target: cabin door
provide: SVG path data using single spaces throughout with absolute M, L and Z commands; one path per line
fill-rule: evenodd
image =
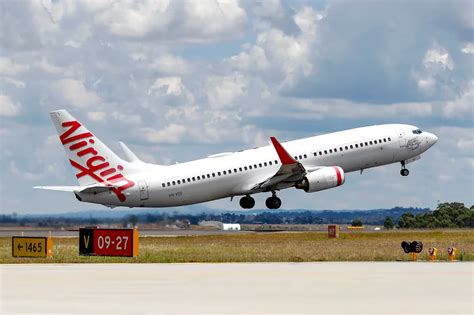
M 139 181 L 138 183 L 140 194 L 140 200 L 147 200 L 149 198 L 148 187 L 145 181 Z
M 407 143 L 406 141 L 405 134 L 404 132 L 399 132 L 399 143 L 400 147 L 406 147 Z

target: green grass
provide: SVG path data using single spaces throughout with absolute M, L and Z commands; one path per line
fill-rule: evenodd
M 298 262 L 321 261 L 386 261 L 409 260 L 409 256 L 403 253 L 400 243 L 404 241 L 422 241 L 424 245 L 424 251 L 418 256 L 418 260 L 429 260 L 427 249 L 432 246 L 437 247 L 439 251 L 438 260 L 447 260 L 447 248 L 452 245 L 458 248 L 458 259 L 465 261 L 474 261 L 474 230 L 438 230 L 436 231 L 402 231 L 380 232 L 342 232 L 339 239 L 328 239 L 326 233 L 311 232 L 295 233 L 268 233 L 166 237 L 141 237 L 139 241 L 139 257 L 135 258 L 107 257 L 83 257 L 78 255 L 78 238 L 53 238 L 53 257 L 32 259 L 24 258 L 15 258 L 11 256 L 11 238 L 0 238 L 0 263 L 155 263 L 216 262 Z

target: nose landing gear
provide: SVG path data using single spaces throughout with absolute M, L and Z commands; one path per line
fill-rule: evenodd
M 253 208 L 255 204 L 255 200 L 249 195 L 245 195 L 247 196 L 242 197 L 239 202 L 241 207 L 245 209 L 249 209 Z
M 401 161 L 401 164 L 402 168 L 400 172 L 401 176 L 407 176 L 409 175 L 409 171 L 407 168 L 406 170 L 405 163 L 406 165 L 405 161 Z
M 280 208 L 281 204 L 282 204 L 281 199 L 276 196 L 275 192 L 272 192 L 272 196 L 266 199 L 266 204 L 267 208 L 272 209 L 276 209 Z

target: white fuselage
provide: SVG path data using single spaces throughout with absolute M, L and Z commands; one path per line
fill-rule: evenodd
M 141 162 L 131 163 L 125 167 L 134 170 L 128 176 L 136 185 L 124 191 L 126 201 L 119 201 L 113 193 L 105 192 L 94 194 L 86 194 L 76 193 L 82 201 L 114 206 L 143 207 L 171 207 L 199 203 L 229 197 L 254 193 L 253 186 L 274 175 L 280 167 L 281 163 L 274 147 L 270 145 L 233 153 L 224 153 L 193 161 L 167 166 L 160 166 Z M 282 143 L 287 152 L 308 170 L 323 166 L 340 166 L 346 173 L 403 161 L 408 161 L 419 156 L 434 144 L 438 138 L 429 132 L 413 133 L 417 128 L 409 125 L 391 124 L 359 128 L 296 140 Z M 280 184 L 275 190 L 291 187 L 295 184 Z

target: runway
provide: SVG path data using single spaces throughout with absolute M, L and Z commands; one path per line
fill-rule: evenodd
M 132 264 L 0 265 L 1 288 L 0 297 L 0 314 L 27 313 L 107 313 L 196 314 L 367 314 L 473 314 L 473 285 L 474 263 L 384 262 L 338 263 L 324 262 L 320 263 L 238 263 L 216 264 Z

